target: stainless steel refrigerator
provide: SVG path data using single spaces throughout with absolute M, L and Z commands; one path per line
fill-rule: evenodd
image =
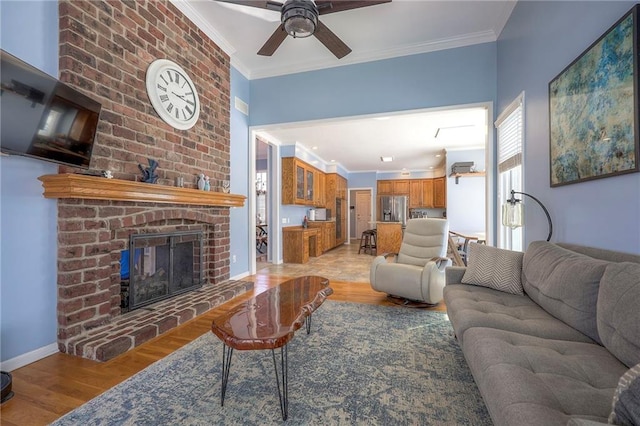
M 408 205 L 408 196 L 380 196 L 380 220 L 384 222 L 401 222 L 403 226 L 406 226 L 409 212 Z

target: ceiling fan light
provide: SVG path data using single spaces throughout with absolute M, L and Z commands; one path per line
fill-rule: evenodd
M 285 31 L 294 38 L 302 38 L 311 36 L 316 31 L 318 11 L 315 5 L 312 1 L 304 0 L 289 0 L 283 5 L 282 14 L 282 21 Z

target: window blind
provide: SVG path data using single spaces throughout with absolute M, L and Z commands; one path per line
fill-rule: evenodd
M 500 173 L 514 168 L 522 164 L 523 118 L 523 96 L 521 93 L 505 110 L 498 118 L 495 123 L 497 131 L 498 159 L 498 169 Z

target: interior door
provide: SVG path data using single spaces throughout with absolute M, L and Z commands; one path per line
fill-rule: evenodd
M 362 232 L 373 227 L 369 222 L 371 221 L 371 190 L 359 190 L 355 191 L 356 203 L 355 201 L 356 228 L 356 238 L 360 238 Z

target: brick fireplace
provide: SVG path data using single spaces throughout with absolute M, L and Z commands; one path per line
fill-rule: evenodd
M 229 205 L 242 205 L 244 197 L 235 194 L 205 193 L 201 191 L 71 174 L 42 176 L 45 198 L 58 198 L 58 344 L 61 352 L 99 360 L 106 360 L 140 344 L 251 288 L 252 282 L 229 287 Z M 123 315 L 121 304 L 121 251 L 128 249 L 131 236 L 183 233 L 201 231 L 202 261 L 199 272 L 204 285 L 194 291 L 192 296 L 179 295 L 174 299 L 150 305 L 145 309 Z M 176 203 L 140 201 L 136 199 L 166 198 L 173 193 Z
M 244 197 L 229 200 L 194 189 L 196 175 L 203 173 L 211 177 L 212 191 L 219 191 L 220 182 L 230 178 L 230 58 L 168 0 L 110 1 L 106 0 L 84 1 L 59 0 L 60 79 L 103 104 L 89 172 L 111 171 L 115 179 L 79 176 L 76 170 L 62 166 L 55 178 L 42 177 L 46 197 L 58 199 L 58 342 L 60 351 L 94 359 L 107 359 L 188 319 L 220 300 L 211 287 L 225 286 L 229 276 L 229 206 L 242 206 Z M 204 233 L 204 286 L 196 291 L 195 302 L 188 302 L 182 294 L 176 298 L 183 306 L 171 306 L 171 301 L 161 302 L 169 314 L 159 315 L 149 310 L 121 315 L 120 300 L 120 253 L 128 247 L 130 234 L 199 230 Z M 145 75 L 150 63 L 159 58 L 170 59 L 180 64 L 190 75 L 199 91 L 201 107 L 199 122 L 189 130 L 175 130 L 158 117 L 146 94 Z M 140 174 L 138 164 L 146 165 L 149 157 L 159 162 L 157 185 L 138 183 Z M 181 176 L 186 188 L 174 188 L 174 181 Z M 136 326 L 131 325 L 129 317 L 135 317 Z

